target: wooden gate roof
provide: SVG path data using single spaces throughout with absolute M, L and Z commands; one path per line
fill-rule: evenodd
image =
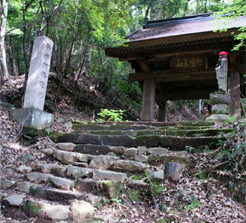
M 232 31 L 237 32 L 237 28 L 240 27 L 246 26 L 246 17 L 239 17 L 238 19 L 230 18 L 217 19 L 210 13 L 204 14 L 170 19 L 151 21 L 146 21 L 146 24 L 140 29 L 132 33 L 126 37 L 127 42 L 124 46 L 106 49 L 106 55 L 109 56 L 118 58 L 121 60 L 134 60 L 134 54 L 159 50 L 164 51 L 165 49 L 176 48 L 187 45 L 188 50 L 191 44 L 195 43 L 201 45 L 205 43 L 210 44 L 215 44 L 217 39 L 220 43 L 222 38 L 226 41 L 232 41 L 232 35 Z M 226 28 L 228 32 L 214 32 L 214 30 L 221 30 Z

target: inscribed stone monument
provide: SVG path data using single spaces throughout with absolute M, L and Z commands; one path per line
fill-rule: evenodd
M 53 120 L 53 115 L 43 111 L 47 86 L 50 64 L 52 52 L 53 44 L 52 40 L 44 36 L 40 36 L 35 39 L 34 43 L 29 71 L 27 85 L 24 100 L 24 105 L 22 109 L 16 109 L 12 112 L 14 117 L 22 126 L 31 126 L 41 128 L 49 127 Z
M 45 98 L 48 79 L 50 64 L 53 45 L 53 42 L 48 38 L 44 36 L 41 36 L 36 38 L 34 43 L 29 72 L 27 84 L 24 101 L 24 108 L 35 108 L 43 111 Z

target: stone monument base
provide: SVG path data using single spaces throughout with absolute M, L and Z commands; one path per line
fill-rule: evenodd
M 211 121 L 219 123 L 222 123 L 228 120 L 229 116 L 229 110 L 228 106 L 230 102 L 230 94 L 226 92 L 215 92 L 210 94 L 210 98 L 212 106 L 212 115 L 205 120 L 207 121 Z
M 13 117 L 18 121 L 21 126 L 27 126 L 39 128 L 45 128 L 50 127 L 54 119 L 54 115 L 44 111 L 38 110 L 40 109 L 30 108 L 23 108 L 19 109 L 14 109 L 13 112 Z
M 223 123 L 229 119 L 229 116 L 225 114 L 212 114 L 210 117 L 206 118 L 206 121 L 219 123 Z

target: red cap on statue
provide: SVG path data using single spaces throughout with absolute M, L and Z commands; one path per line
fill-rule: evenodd
M 222 51 L 218 54 L 221 56 L 221 55 L 225 55 L 228 56 L 228 53 L 226 51 Z

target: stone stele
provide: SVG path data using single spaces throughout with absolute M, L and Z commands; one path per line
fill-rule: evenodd
M 27 85 L 24 100 L 24 105 L 22 109 L 15 109 L 13 112 L 13 117 L 23 126 L 30 126 L 40 128 L 44 128 L 50 126 L 53 121 L 54 117 L 52 114 L 43 111 L 46 93 L 49 71 L 50 65 L 53 46 L 53 42 L 48 37 L 40 36 L 35 39 L 34 43 L 29 71 Z
M 50 65 L 51 57 L 52 53 L 53 43 L 50 39 L 44 36 L 40 36 L 35 39 L 33 49 L 30 66 L 29 71 L 27 84 L 24 101 L 24 108 L 35 108 L 43 111 L 47 85 Z

